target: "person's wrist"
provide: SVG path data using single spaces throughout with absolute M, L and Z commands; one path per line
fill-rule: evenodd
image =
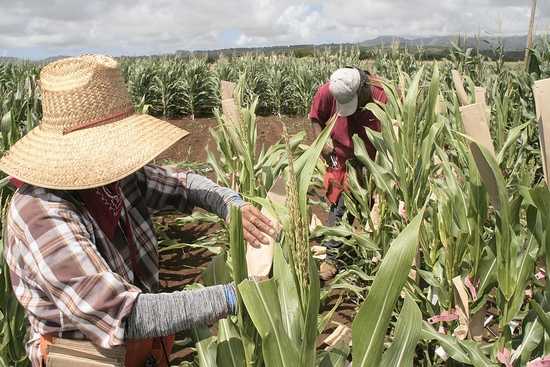
M 230 215 L 230 210 L 231 206 L 235 206 L 241 209 L 250 204 L 250 203 L 245 201 L 240 197 L 236 199 L 235 199 L 230 202 L 229 201 L 226 205 L 226 213 L 225 218 L 224 218 L 226 223 L 229 223 Z
M 237 292 L 236 287 L 234 283 L 232 283 L 224 285 L 224 292 L 227 304 L 228 314 L 231 315 L 236 315 L 237 313 Z

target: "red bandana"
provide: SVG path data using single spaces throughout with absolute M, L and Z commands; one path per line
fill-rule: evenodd
M 9 177 L 9 183 L 16 189 L 18 189 L 25 183 L 19 180 L 14 177 Z
M 101 229 L 110 240 L 114 240 L 124 207 L 124 200 L 118 181 L 111 184 L 97 188 L 79 191 L 79 193 L 86 207 Z M 139 279 L 139 265 L 137 261 L 138 256 L 138 252 L 130 223 L 130 219 L 127 210 L 124 210 L 125 214 L 123 232 L 128 245 L 129 246 L 132 268 L 135 277 Z
M 90 213 L 102 230 L 111 241 L 113 241 L 118 227 L 124 204 L 123 199 L 118 182 L 116 182 L 111 184 L 97 188 L 84 190 L 80 190 L 79 194 Z

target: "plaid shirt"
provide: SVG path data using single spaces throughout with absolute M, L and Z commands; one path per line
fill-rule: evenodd
M 30 338 L 27 344 L 28 353 L 33 366 L 39 366 L 41 358 L 39 347 L 40 335 L 50 334 L 77 339 L 85 338 L 104 348 L 124 344 L 125 327 L 124 320 L 129 314 L 138 295 L 142 292 L 155 292 L 158 288 L 159 261 L 156 238 L 151 216 L 156 211 L 175 210 L 189 213 L 197 205 L 225 217 L 228 202 L 237 203 L 240 198 L 237 194 L 212 183 L 204 195 L 204 187 L 195 187 L 188 183 L 186 172 L 149 165 L 121 181 L 121 188 L 138 249 L 139 285 L 136 281 L 131 266 L 129 248 L 124 241 L 110 241 L 101 230 L 90 214 L 69 191 L 59 191 L 24 185 L 14 194 L 8 214 L 5 255 L 10 271 L 12 283 L 16 297 L 26 310 L 30 323 Z M 197 195 L 203 200 L 210 203 L 196 203 Z M 217 203 L 217 208 L 212 205 L 212 199 Z M 213 192 L 218 196 L 207 197 Z

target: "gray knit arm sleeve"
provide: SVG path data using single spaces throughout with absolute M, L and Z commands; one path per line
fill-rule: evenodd
M 139 339 L 171 335 L 177 332 L 200 326 L 205 326 L 236 312 L 236 292 L 234 284 L 218 285 L 191 291 L 179 291 L 171 293 L 147 294 L 143 293 L 139 295 L 134 304 L 132 311 L 126 320 L 126 326 L 125 330 L 127 339 Z
M 188 173 L 186 179 L 186 185 L 188 192 L 188 203 L 193 206 L 197 206 L 215 214 L 226 220 L 228 214 L 230 205 L 243 206 L 245 203 L 239 194 L 232 190 L 218 185 L 204 176 L 193 173 Z

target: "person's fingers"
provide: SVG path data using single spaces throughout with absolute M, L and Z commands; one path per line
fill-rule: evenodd
M 254 241 L 256 241 L 258 245 L 262 243 L 264 244 L 268 244 L 269 240 L 256 225 L 248 220 L 243 220 L 243 227 L 248 234 L 252 237 Z
M 270 235 L 272 238 L 275 234 L 275 229 L 272 222 L 256 208 L 250 205 L 243 208 L 243 219 L 245 219 L 252 223 L 257 227 L 264 233 Z
M 270 220 L 262 214 L 261 213 L 258 215 L 253 217 L 251 221 L 257 227 L 264 233 L 272 237 L 276 236 L 275 235 L 275 229 L 272 224 Z
M 252 246 L 256 248 L 260 247 L 261 245 L 262 244 L 246 231 L 243 232 L 245 233 L 243 233 L 245 241 Z
M 260 213 L 262 212 L 255 207 L 251 205 L 247 205 L 244 209 L 246 214 L 249 215 L 256 216 L 254 217 L 259 217 L 264 216 Z
M 275 232 L 274 223 L 266 216 L 260 212 L 259 214 L 259 218 L 261 221 L 261 223 L 267 227 L 269 232 L 267 232 L 274 236 Z

